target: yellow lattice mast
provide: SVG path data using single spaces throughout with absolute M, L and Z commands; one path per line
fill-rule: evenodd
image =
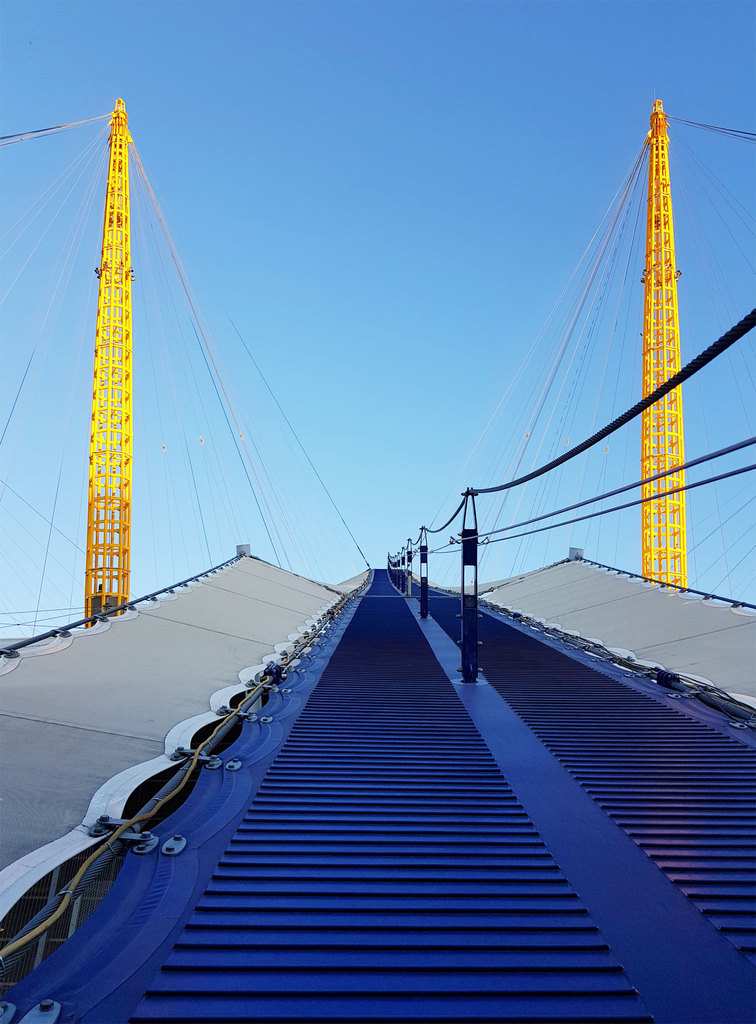
M 643 397 L 647 396 L 679 370 L 681 365 L 678 312 L 677 282 L 669 169 L 667 123 L 661 100 L 654 101 L 648 138 L 649 162 L 643 337 Z M 643 498 L 656 495 L 655 499 L 642 505 L 642 572 L 645 577 L 687 587 L 687 559 L 684 491 L 670 496 L 667 491 L 684 485 L 684 471 L 680 470 L 643 488 Z M 641 437 L 641 477 L 646 478 L 684 463 L 682 396 L 679 386 L 643 413 Z
M 85 614 L 89 616 L 127 601 L 129 596 L 132 450 L 132 326 L 128 151 L 130 138 L 124 101 L 118 98 L 111 120 L 110 151 L 102 245 L 96 327 L 90 452 L 85 597 Z

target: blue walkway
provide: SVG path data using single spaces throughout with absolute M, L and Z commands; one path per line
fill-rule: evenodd
M 188 851 L 177 858 L 130 856 L 107 902 L 67 945 L 10 994 L 22 1009 L 47 996 L 60 1001 L 67 1021 L 107 1024 L 131 1022 L 497 1022 L 750 1021 L 754 1015 L 753 967 L 727 937 L 726 916 L 708 913 L 723 875 L 687 877 L 702 865 L 739 874 L 744 865 L 730 846 L 722 860 L 704 809 L 707 843 L 685 817 L 696 800 L 680 780 L 685 758 L 696 765 L 692 791 L 721 755 L 728 787 L 730 766 L 747 748 L 487 616 L 481 622 L 483 667 L 491 684 L 461 685 L 451 672 L 458 602 L 439 596 L 431 599 L 432 622 L 419 623 L 416 602 L 403 599 L 378 571 L 370 590 L 355 602 L 326 666 L 271 702 L 268 725 L 246 723 L 243 737 L 222 756 L 241 758 L 245 772 L 202 774 L 205 789 L 164 826 L 188 836 Z M 692 834 L 694 851 L 681 867 L 678 856 Z M 722 826 L 727 837 L 744 823 L 737 816 Z

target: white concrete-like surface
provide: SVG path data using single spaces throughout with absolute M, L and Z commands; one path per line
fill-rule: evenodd
M 567 631 L 598 640 L 607 647 L 628 650 L 639 660 L 658 664 L 670 670 L 706 679 L 730 693 L 756 697 L 756 613 L 655 585 L 580 561 L 568 561 L 506 580 L 480 586 L 480 597 L 510 611 L 519 611 Z
M 138 781 L 166 767 L 178 736 L 186 746 L 199 725 L 213 717 L 215 691 L 223 691 L 224 700 L 274 654 L 278 644 L 287 645 L 345 593 L 358 587 L 367 574 L 334 588 L 305 579 L 248 556 L 210 576 L 108 622 L 24 649 L 18 659 L 0 658 L 0 868 L 0 910 L 3 890 L 41 876 L 53 850 L 38 850 L 55 842 L 54 857 L 66 846 L 62 838 L 71 833 L 71 843 L 81 845 L 87 824 L 101 812 L 117 816 L 118 810 Z

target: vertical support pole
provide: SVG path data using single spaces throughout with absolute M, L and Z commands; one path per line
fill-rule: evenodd
M 403 593 L 406 589 L 406 549 L 403 548 L 401 552 L 400 582 L 400 589 Z
M 474 495 L 468 491 L 465 495 L 465 503 L 461 536 L 462 561 L 461 570 L 461 669 L 463 681 L 473 683 L 477 680 L 478 670 L 478 577 L 477 569 L 478 553 L 478 529 Z
M 412 565 L 414 554 L 411 541 L 408 537 L 407 548 L 407 563 L 406 592 L 407 597 L 412 597 Z
M 428 614 L 428 554 L 427 535 L 423 529 L 421 537 L 420 554 L 420 614 L 423 619 L 427 618 Z

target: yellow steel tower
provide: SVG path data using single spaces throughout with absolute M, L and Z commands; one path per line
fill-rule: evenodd
M 644 277 L 643 373 L 643 397 L 647 396 L 679 370 L 681 365 L 678 315 L 677 282 L 669 169 L 667 123 L 661 100 L 654 101 L 647 140 L 649 155 L 646 255 Z M 643 497 L 657 496 L 642 505 L 642 573 L 649 578 L 687 587 L 687 559 L 684 491 L 670 496 L 666 492 L 684 484 L 684 471 L 679 470 L 658 481 L 644 486 Z M 642 477 L 646 478 L 684 463 L 682 396 L 679 386 L 642 413 L 641 464 Z
M 132 325 L 128 153 L 130 138 L 124 101 L 119 98 L 111 118 L 110 153 L 99 278 L 99 290 L 96 329 L 90 452 L 85 597 L 85 614 L 89 616 L 127 601 L 129 596 L 132 452 Z

